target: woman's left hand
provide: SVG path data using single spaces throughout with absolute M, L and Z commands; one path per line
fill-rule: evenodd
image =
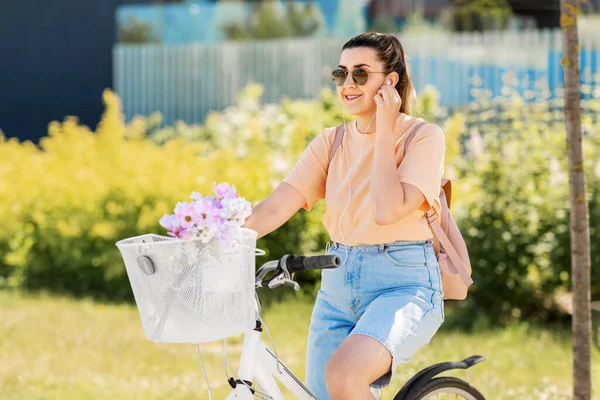
M 374 100 L 377 106 L 376 129 L 379 132 L 386 134 L 391 134 L 395 132 L 395 127 L 397 118 L 402 102 L 401 98 L 394 86 L 386 85 L 381 87 L 375 96 Z

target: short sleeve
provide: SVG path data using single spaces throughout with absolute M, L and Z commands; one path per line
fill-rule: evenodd
M 290 184 L 304 195 L 305 202 L 304 209 L 309 210 L 321 199 L 325 197 L 327 174 L 331 146 L 333 142 L 332 135 L 332 129 L 326 129 L 313 139 L 292 168 L 284 178 L 283 182 Z
M 441 181 L 444 171 L 444 163 L 446 146 L 445 141 L 445 136 L 441 128 L 434 124 L 428 124 L 418 132 L 413 140 L 410 144 L 398 168 L 398 172 L 401 182 L 408 183 L 418 188 L 424 195 L 429 205 L 433 205 L 433 201 L 439 194 Z

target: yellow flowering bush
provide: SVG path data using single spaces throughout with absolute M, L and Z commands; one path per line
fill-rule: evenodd
M 125 122 L 119 98 L 109 90 L 104 93 L 105 112 L 95 132 L 72 118 L 49 124 L 48 134 L 38 145 L 0 137 L 0 213 L 4 225 L 0 235 L 0 286 L 49 289 L 54 291 L 115 300 L 131 299 L 131 289 L 115 241 L 148 232 L 167 234 L 157 221 L 192 192 L 210 193 L 213 181 L 235 184 L 241 196 L 255 203 L 268 196 L 310 141 L 323 128 L 341 123 L 341 108 L 333 92 L 327 89 L 314 101 L 284 100 L 278 104 L 261 105 L 262 87 L 251 84 L 240 93 L 236 105 L 208 116 L 203 125 L 188 125 L 182 122 L 163 128 L 159 113 Z M 513 93 L 497 100 L 481 95 L 476 102 L 461 110 L 448 110 L 439 106 L 436 89 L 430 87 L 419 97 L 418 114 L 442 126 L 447 140 L 446 175 L 454 180 L 453 212 L 468 243 L 476 283 L 468 300 L 457 304 L 457 312 L 463 312 L 468 322 L 478 310 L 497 317 L 492 323 L 507 323 L 515 319 L 532 318 L 548 319 L 557 316 L 553 296 L 558 290 L 569 288 L 570 269 L 566 143 L 560 98 L 528 102 Z M 258 262 L 288 253 L 321 253 L 328 237 L 321 223 L 325 205 L 321 201 L 310 213 L 300 212 L 281 228 L 257 242 L 268 254 Z M 600 133 L 600 94 L 583 102 L 586 162 L 589 191 L 593 265 L 600 262 L 598 231 L 600 222 Z M 320 273 L 298 275 L 305 289 L 313 291 Z M 600 271 L 593 274 L 594 296 L 600 297 Z
M 138 117 L 125 124 L 119 97 L 109 91 L 104 92 L 105 113 L 95 133 L 74 118 L 50 124 L 48 134 L 36 145 L 0 136 L 0 202 L 8 206 L 0 208 L 0 217 L 6 221 L 0 237 L 0 283 L 13 287 L 48 288 L 55 291 L 117 299 L 130 298 L 130 291 L 124 268 L 114 244 L 119 239 L 148 232 L 166 233 L 158 224 L 160 217 L 171 211 L 176 202 L 185 200 L 191 191 L 210 192 L 213 181 L 234 183 L 243 196 L 254 202 L 264 199 L 279 181 L 310 138 L 332 121 L 332 116 L 319 103 L 286 101 L 280 105 L 259 107 L 260 87 L 252 84 L 240 96 L 237 106 L 209 116 L 204 126 L 190 126 L 179 122 L 173 127 L 159 128 L 160 116 Z M 319 210 L 308 217 L 300 214 L 291 224 L 294 229 L 282 230 L 267 243 L 269 252 L 276 255 L 301 242 L 303 251 L 316 250 L 322 243 L 311 242 L 319 228 L 303 229 L 310 220 L 315 226 L 319 215 Z

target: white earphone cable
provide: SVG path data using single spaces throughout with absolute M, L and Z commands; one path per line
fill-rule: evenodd
M 354 170 L 354 173 L 350 176 L 348 184 L 348 200 L 340 216 L 338 223 L 338 228 L 341 236 L 345 251 L 345 259 L 342 263 L 340 267 L 344 266 L 348 259 L 348 249 L 344 242 L 345 240 L 341 226 L 342 220 L 345 213 L 350 203 L 352 196 L 352 191 L 351 182 L 357 172 L 362 160 L 362 151 L 365 140 L 366 134 L 368 131 L 370 125 L 377 113 L 376 111 L 368 124 L 363 135 L 359 153 L 358 161 Z M 348 156 L 348 147 L 347 145 L 348 141 L 347 137 L 348 137 L 347 129 L 345 129 L 345 134 L 343 138 L 344 143 L 343 147 L 343 151 L 345 152 L 348 171 L 350 171 L 350 168 Z M 342 115 L 344 126 L 346 126 L 344 110 L 342 108 Z

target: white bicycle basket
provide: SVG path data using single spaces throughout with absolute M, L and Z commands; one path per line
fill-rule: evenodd
M 201 343 L 219 340 L 242 333 L 255 327 L 255 279 L 256 231 L 241 228 L 231 249 L 221 246 L 214 239 L 207 244 L 198 239 L 185 240 L 153 234 L 148 234 L 121 240 L 116 243 L 123 258 L 146 337 L 155 342 Z

